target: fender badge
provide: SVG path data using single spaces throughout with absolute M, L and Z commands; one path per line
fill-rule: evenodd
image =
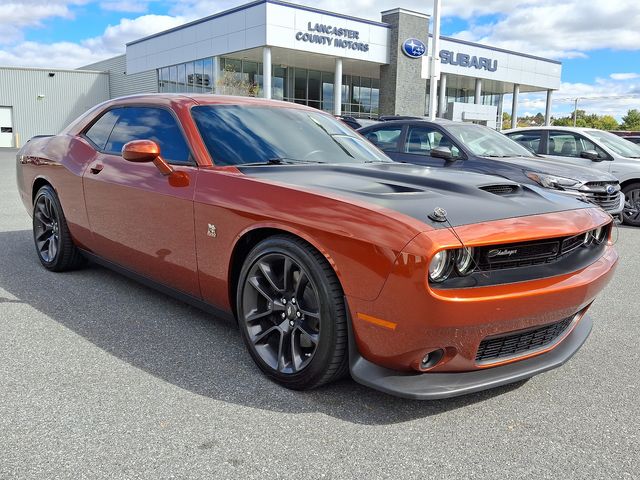
M 216 226 L 212 224 L 208 224 L 207 236 L 213 237 L 217 237 L 217 233 Z

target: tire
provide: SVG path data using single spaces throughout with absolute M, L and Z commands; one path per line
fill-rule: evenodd
M 277 235 L 264 240 L 254 247 L 245 259 L 240 275 L 237 290 L 237 317 L 243 339 L 251 356 L 260 369 L 271 379 L 290 389 L 299 390 L 311 389 L 336 380 L 348 373 L 348 343 L 346 311 L 342 288 L 333 270 L 324 257 L 310 245 L 297 237 L 286 235 Z
M 35 197 L 33 211 L 33 233 L 36 252 L 42 265 L 50 271 L 59 272 L 76 269 L 82 266 L 85 262 L 79 251 L 73 243 L 63 211 L 57 195 L 51 186 L 46 185 L 39 189 Z
M 640 226 L 640 183 L 633 183 L 624 187 L 622 191 L 625 196 L 625 209 L 622 215 L 624 224 L 636 227 Z M 628 206 L 631 206 L 635 211 L 630 212 Z

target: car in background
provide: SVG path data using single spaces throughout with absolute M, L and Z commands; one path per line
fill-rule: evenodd
M 635 144 L 640 144 L 640 136 L 623 136 L 625 137 L 620 137 Z
M 369 126 L 374 125 L 380 122 L 387 121 L 398 120 L 419 119 L 423 117 L 404 116 L 394 115 L 382 115 L 377 118 L 363 117 L 345 115 L 337 117 L 337 118 L 355 130 Z
M 551 126 L 547 127 L 535 127 L 507 130 L 502 133 L 516 141 L 532 152 L 547 157 L 557 164 L 562 164 L 568 166 L 584 166 L 614 175 L 620 182 L 625 199 L 625 206 L 623 214 L 624 223 L 633 226 L 640 226 L 640 146 L 628 141 L 621 137 L 606 131 L 596 129 L 573 127 Z
M 378 123 L 378 120 L 370 118 L 361 118 L 353 116 L 345 115 L 347 116 L 342 116 L 336 117 L 341 121 L 353 129 L 356 130 L 360 128 Z
M 417 119 L 384 122 L 357 130 L 364 136 L 396 161 L 480 173 L 497 175 L 522 184 L 538 185 L 568 195 L 585 199 L 599 206 L 612 215 L 618 215 L 623 211 L 624 201 L 618 180 L 609 173 L 584 167 L 566 166 L 534 154 L 503 135 L 485 126 L 439 119 L 432 121 Z
M 35 254 L 45 269 L 58 272 L 82 267 L 86 257 L 222 317 L 236 320 L 250 356 L 267 376 L 292 390 L 315 388 L 350 373 L 355 380 L 388 393 L 419 399 L 450 397 L 518 381 L 562 365 L 581 347 L 592 329 L 587 310 L 612 277 L 619 257 L 611 241 L 612 218 L 589 203 L 496 177 L 395 163 L 362 137 L 327 113 L 294 103 L 232 96 L 155 94 L 116 98 L 93 108 L 58 135 L 31 139 L 17 154 L 17 180 L 21 199 L 32 217 Z

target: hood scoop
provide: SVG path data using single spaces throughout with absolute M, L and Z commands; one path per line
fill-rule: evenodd
M 495 185 L 487 185 L 479 187 L 482 190 L 493 194 L 502 196 L 507 195 L 519 193 L 521 189 L 520 185 L 514 184 L 497 184 Z

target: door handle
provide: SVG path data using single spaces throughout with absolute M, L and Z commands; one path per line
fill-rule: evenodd
M 90 168 L 91 173 L 95 175 L 99 174 L 103 169 L 104 168 L 102 164 L 96 164 Z

